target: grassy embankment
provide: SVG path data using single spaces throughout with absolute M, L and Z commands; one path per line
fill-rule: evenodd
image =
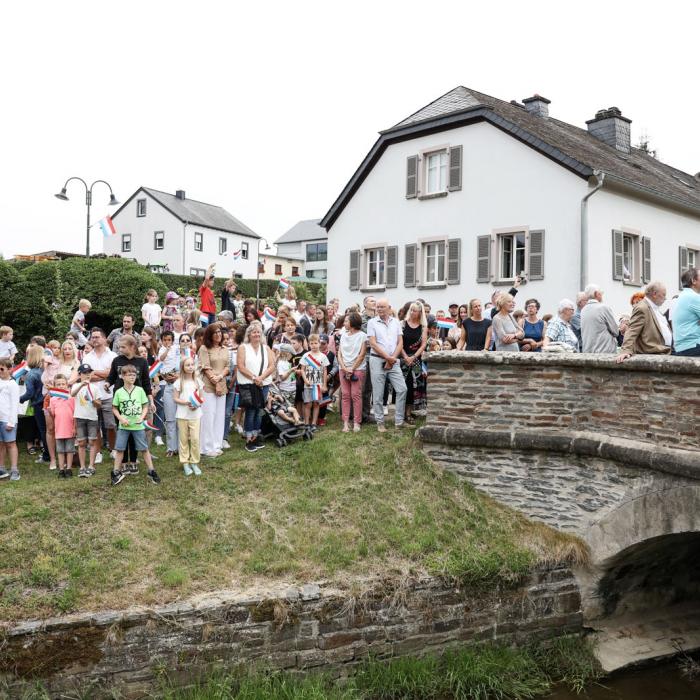
M 159 487 L 148 483 L 143 471 L 115 488 L 108 487 L 108 458 L 92 479 L 59 480 L 45 465 L 36 465 L 23 449 L 21 482 L 0 484 L 0 622 L 53 615 L 76 610 L 126 607 L 130 605 L 162 603 L 204 591 L 250 585 L 275 579 L 293 582 L 325 580 L 350 585 L 353 577 L 377 574 L 397 576 L 425 572 L 457 578 L 464 583 L 483 584 L 516 579 L 537 562 L 569 560 L 581 554 L 579 541 L 534 523 L 478 494 L 474 489 L 431 465 L 410 435 L 391 430 L 382 436 L 370 428 L 358 434 L 340 434 L 335 416 L 311 443 L 298 443 L 281 450 L 271 445 L 252 455 L 245 453 L 239 440 L 220 459 L 203 463 L 204 476 L 185 478 L 176 459 L 166 459 L 162 448 L 156 448 L 156 465 L 163 481 Z

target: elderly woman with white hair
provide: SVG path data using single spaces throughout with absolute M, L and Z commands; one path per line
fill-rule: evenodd
M 508 293 L 504 293 L 499 296 L 496 301 L 497 313 L 493 315 L 492 324 L 492 330 L 496 351 L 520 352 L 519 341 L 523 339 L 525 335 L 524 331 L 520 327 L 512 314 L 515 306 L 514 297 Z
M 564 351 L 578 352 L 578 339 L 571 324 L 576 308 L 574 302 L 568 299 L 564 299 L 559 303 L 558 312 L 558 316 L 550 321 L 547 326 L 546 333 L 543 342 L 543 350 L 550 351 L 557 347 Z

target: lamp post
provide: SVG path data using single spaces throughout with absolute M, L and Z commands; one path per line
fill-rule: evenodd
M 68 184 L 73 180 L 78 180 L 84 185 L 86 194 L 87 219 L 86 222 L 86 258 L 90 258 L 90 210 L 92 202 L 92 191 L 94 186 L 99 183 L 103 183 L 109 188 L 110 196 L 109 206 L 114 206 L 119 204 L 113 192 L 110 184 L 103 180 L 96 180 L 89 186 L 81 177 L 70 177 L 65 183 L 60 193 L 55 194 L 55 198 L 68 202 L 67 189 Z

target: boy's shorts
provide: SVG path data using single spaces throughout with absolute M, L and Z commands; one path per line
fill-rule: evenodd
M 8 431 L 6 428 L 7 424 L 6 422 L 0 421 L 0 442 L 11 443 L 16 441 L 17 431 L 17 423 L 15 423 L 13 429 Z
M 148 444 L 146 438 L 145 429 L 135 430 L 126 430 L 120 427 L 117 431 L 115 445 L 115 449 L 120 452 L 126 451 L 129 435 L 133 435 L 134 438 L 135 448 L 137 452 L 143 452 L 148 451 Z
M 313 393 L 313 389 L 310 387 L 304 387 L 303 392 L 303 403 L 311 403 L 315 402 L 318 403 L 318 400 L 314 401 L 312 397 Z
M 68 438 L 62 439 L 56 438 L 56 452 L 60 454 L 67 454 L 74 453 L 75 449 L 74 444 L 74 438 Z
M 81 441 L 88 440 L 92 441 L 98 439 L 99 430 L 98 421 L 82 418 L 76 418 L 76 440 Z

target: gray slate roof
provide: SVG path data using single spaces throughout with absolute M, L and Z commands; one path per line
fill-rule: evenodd
M 184 223 L 203 226 L 221 231 L 240 234 L 259 239 L 260 237 L 247 226 L 220 206 L 210 204 L 187 198 L 181 200 L 173 194 L 141 186 L 113 216 L 113 218 L 140 192 L 145 192 L 158 202 L 171 213 Z
M 286 243 L 299 242 L 311 240 L 323 239 L 327 237 L 327 230 L 320 225 L 320 219 L 301 220 L 274 242 L 275 244 Z
M 592 136 L 587 130 L 550 117 L 544 118 L 528 112 L 522 105 L 501 100 L 460 85 L 385 131 L 380 132 L 379 139 L 321 222 L 326 228 L 330 227 L 385 149 L 391 143 L 461 126 L 478 121 L 487 121 L 584 178 L 588 178 L 597 170 L 604 172 L 609 181 L 700 212 L 700 183 L 690 174 L 663 163 L 640 150 L 633 148 L 630 154 L 623 153 Z

